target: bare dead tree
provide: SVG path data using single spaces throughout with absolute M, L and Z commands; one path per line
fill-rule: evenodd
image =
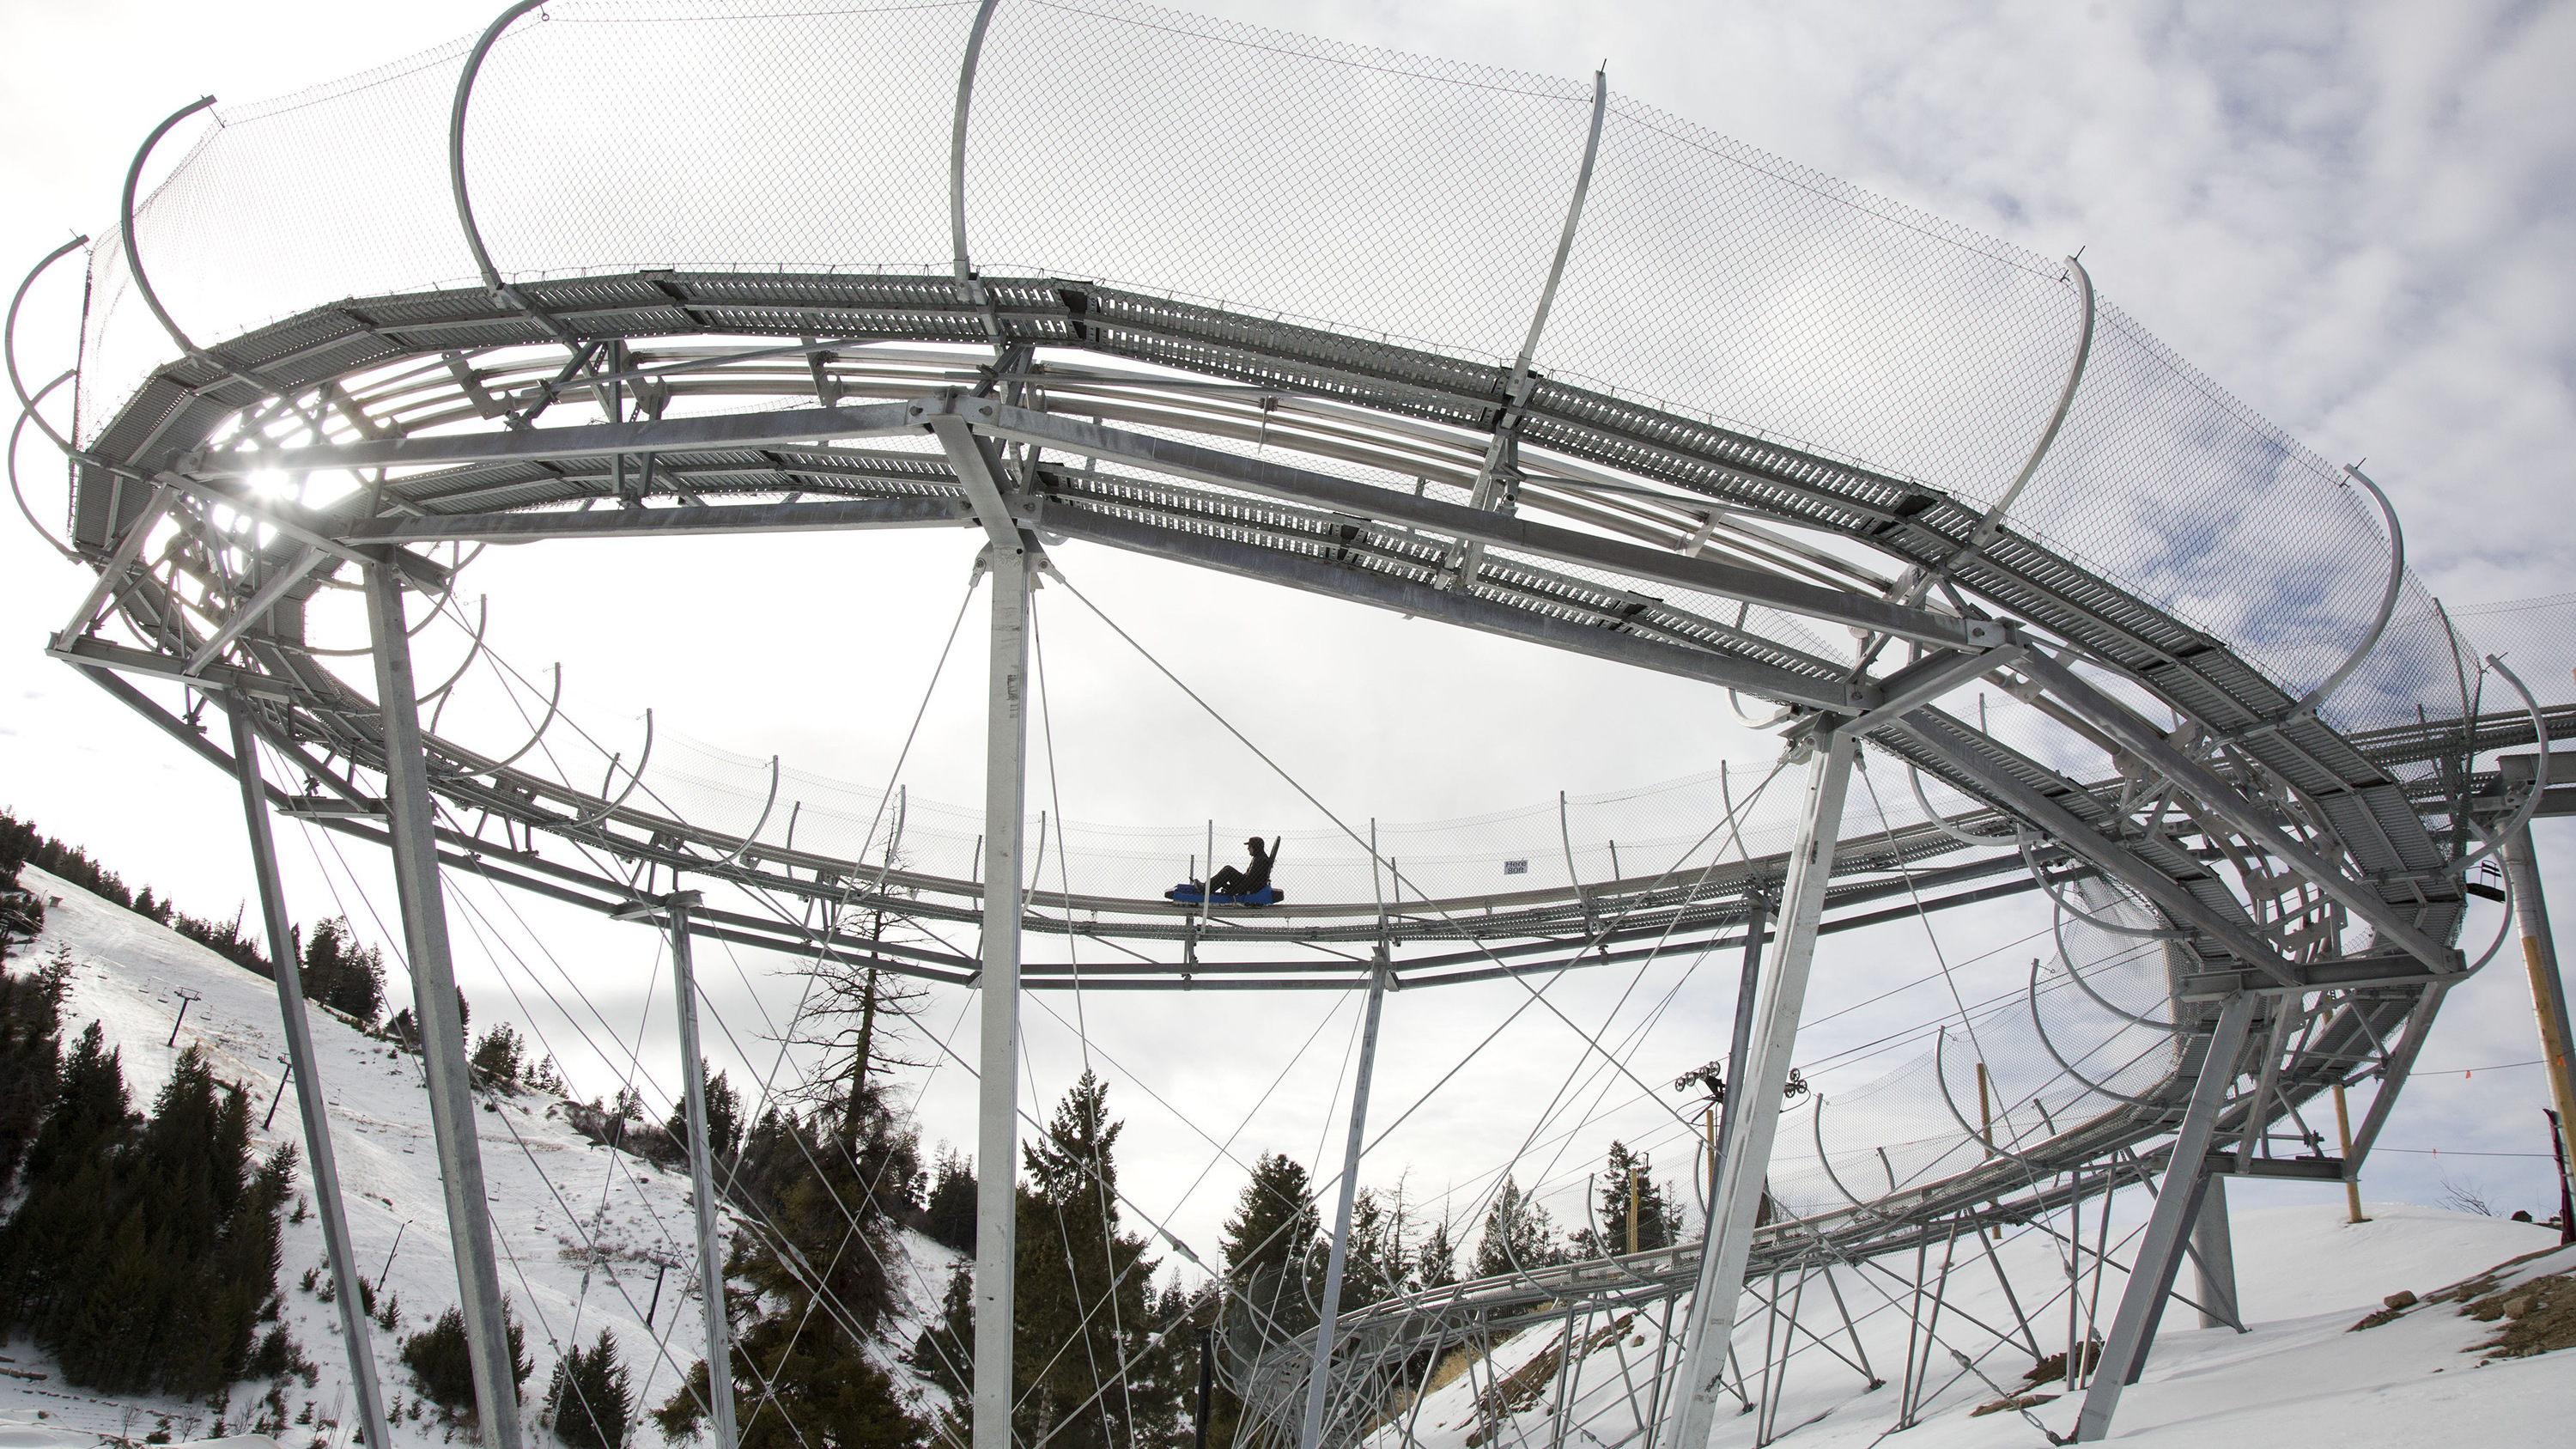
M 2497 1209 L 2484 1194 L 2483 1185 L 2473 1181 L 2460 1182 L 2446 1176 L 2442 1179 L 2443 1205 L 2453 1210 L 2491 1217 L 2499 1216 Z
M 905 858 L 901 848 L 903 813 L 898 807 L 891 837 L 867 899 L 856 906 L 835 908 L 826 937 L 859 942 L 863 950 L 841 959 L 826 957 L 809 962 L 805 974 L 814 982 L 809 1004 L 790 1034 L 791 1044 L 821 1048 L 828 1064 L 800 1093 L 814 1111 L 837 1113 L 844 1138 L 856 1137 L 871 1089 L 886 1072 L 926 1065 L 901 1053 L 928 996 L 927 989 L 888 969 L 880 948 L 928 937 L 903 904 L 913 892 L 888 883 Z

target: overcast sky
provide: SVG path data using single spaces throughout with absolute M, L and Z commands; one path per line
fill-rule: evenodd
M 2465 607 L 2563 593 L 2576 573 L 2569 500 L 2574 182 L 2565 80 L 2576 60 L 2576 8 L 2564 5 L 1449 5 L 1207 6 L 1257 24 L 1571 78 L 1606 60 L 1613 87 L 1727 134 L 2052 257 L 2080 249 L 2097 285 L 2213 378 L 2335 462 L 2365 460 L 2404 514 L 2413 566 L 2445 601 Z M 1771 750 L 1696 688 L 1077 547 L 1058 562 L 1107 611 L 1174 655 L 1187 678 L 1346 818 L 1440 820 L 1733 768 L 1762 772 Z M 650 705 L 664 729 L 855 782 L 881 783 L 926 688 L 974 548 L 964 532 L 517 550 L 478 564 L 470 591 L 492 596 L 497 648 L 530 673 L 562 659 L 584 722 L 614 736 Z M 0 254 L 31 262 L 76 231 L 105 232 L 131 150 L 159 118 L 202 93 L 245 102 L 354 72 L 481 28 L 484 6 L 0 5 L 8 153 L 0 162 Z M 87 583 L 13 521 L 0 530 L 0 800 L 198 912 L 226 913 L 250 891 L 235 800 L 207 768 L 38 651 Z M 1354 1016 L 1348 1000 L 1122 996 L 1085 1002 L 1092 1052 L 1129 1119 L 1129 1189 L 1205 1254 L 1240 1177 L 1196 1131 L 1315 1161 L 1329 1139 Z M 1295 831 L 1324 823 L 1055 590 L 1041 595 L 1059 776 L 1032 780 L 1032 800 L 1080 820 L 1187 825 L 1211 816 Z M 2364 1185 L 2371 1195 L 2439 1202 L 2446 1178 L 2540 1210 L 2548 1176 L 2545 1151 L 2536 1055 L 2528 995 L 2506 965 L 2456 993 Z M 1372 1158 L 1365 1179 L 1473 1194 L 1531 1132 L 1534 1080 L 1551 1086 L 1585 1060 L 1567 1027 L 1527 1013 Z M 1801 1056 L 1816 1060 L 1950 1009 L 1925 931 L 1912 924 L 1833 938 L 1820 956 L 1811 1019 L 1920 983 L 1816 1026 Z M 1732 967 L 1673 962 L 1640 980 L 1570 981 L 1556 996 L 1575 1020 L 1631 1026 L 1668 991 L 1671 1004 L 1626 1060 L 1649 1083 L 1721 1053 Z M 546 1033 L 586 1094 L 609 1089 L 605 1029 L 534 995 L 535 949 L 487 947 L 516 927 L 488 893 L 456 935 L 478 1021 L 506 1013 Z M 649 936 L 512 902 L 628 1040 L 655 989 L 644 1051 L 667 1066 L 669 1009 Z M 1391 1001 L 1380 1121 L 1416 1099 L 1526 996 L 1509 984 Z M 969 624 L 905 777 L 925 799 L 976 800 L 980 639 Z M 2046 919 L 2020 902 L 1940 918 L 1937 941 L 1969 1002 L 2013 986 Z M 758 1036 L 795 998 L 770 959 L 707 968 L 734 1039 L 716 1053 L 739 1077 L 769 1070 Z M 1620 1083 L 1564 1150 L 1542 1143 L 1520 1172 L 1575 1187 L 1611 1136 L 1670 1138 L 1673 1118 Z M 299 918 L 390 905 L 380 863 L 353 853 L 354 883 L 287 828 L 285 854 Z M 21 365 L 39 379 L 68 366 L 76 288 L 64 273 L 30 302 Z M 1031 1010 L 1030 1082 L 1041 1111 L 1082 1066 L 1083 1045 L 1065 1021 Z M 970 1140 L 970 1099 L 953 1067 L 924 1082 L 925 1136 Z M 2569 698 L 2567 639 L 2516 640 L 2546 698 Z M 30 442 L 20 461 L 38 517 L 59 522 L 62 474 Z M 2576 862 L 2576 830 L 2543 829 L 2544 867 Z M 967 1002 L 943 991 L 925 1004 L 942 1035 Z M 2499 631 L 2565 612 L 2483 616 Z M 1205 648 L 1210 620 L 1237 644 Z

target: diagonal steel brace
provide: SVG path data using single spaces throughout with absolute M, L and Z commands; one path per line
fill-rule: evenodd
M 2104 695 L 2043 651 L 2033 648 L 2018 666 L 2025 674 L 2234 827 L 2254 839 L 2378 931 L 2437 973 L 2461 970 L 2461 954 L 2428 937 L 2376 891 L 2352 878 L 2290 836 L 2275 819 L 2210 769 L 2173 746 L 2162 733 L 2116 701 Z
M 2288 962 L 2258 937 L 2248 922 L 2232 920 L 2163 872 L 2112 840 L 2052 798 L 1954 744 L 1945 734 L 1966 728 L 1927 705 L 1885 727 L 1903 732 L 1955 772 L 1977 783 L 1994 801 L 2049 833 L 2061 846 L 2113 878 L 2145 894 L 2179 923 L 2192 927 L 2240 959 L 2287 986 L 2297 979 Z

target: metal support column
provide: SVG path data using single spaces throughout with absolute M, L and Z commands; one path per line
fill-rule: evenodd
M 1347 1262 L 1348 1236 L 1353 1215 L 1357 1172 L 1362 1150 L 1384 992 L 1390 964 L 1387 946 L 1382 941 L 1375 950 L 1353 1091 L 1335 1221 L 1320 1305 L 1320 1316 L 1305 1403 L 1299 1449 L 1318 1449 L 1323 1431 L 1330 1363 L 1338 1314 L 1338 1303 Z
M 404 933 L 439 1166 L 480 1423 L 491 1449 L 521 1449 L 518 1385 L 514 1379 L 474 1114 L 462 1019 L 453 974 L 413 669 L 405 620 L 402 578 L 393 564 L 379 562 L 365 568 L 365 595 L 382 719 L 390 848 Z
M 2106 1436 L 2124 1387 L 2137 1379 L 2184 1253 L 2182 1248 L 2207 1184 L 2206 1163 L 2215 1124 L 2249 1034 L 2256 997 L 2242 991 L 2226 1000 L 2207 1048 L 2144 1235 L 2133 1263 L 2094 1377 L 2083 1402 L 2073 1441 L 2094 1442 Z
M 1740 1121 L 1743 1096 L 1736 1089 L 1748 1059 L 1758 990 L 1768 902 L 1757 885 L 1748 890 L 1740 978 L 1729 1054 L 1725 1066 L 1725 1095 L 1721 1105 L 1718 1132 L 1712 1148 L 1711 1177 L 1708 1210 L 1713 1225 L 1717 1207 L 1716 1183 L 1719 1165 L 1724 1162 Z M 1704 1231 L 1703 1240 L 1713 1236 L 1713 1231 Z
M 2557 1112 L 2561 1142 L 2564 1186 L 2576 1192 L 2576 1062 L 2572 1062 L 2569 1016 L 2531 832 L 2527 824 L 2508 839 L 2502 854 L 2512 891 L 2548 1079 Z
M 369 1446 L 390 1446 L 357 1264 L 353 1255 L 324 1099 L 301 983 L 296 943 L 282 888 L 248 699 L 229 694 L 223 702 L 230 718 L 232 744 L 281 1015 L 305 1139 L 308 1168 L 313 1181 L 360 1422 Z
M 1814 737 L 1800 817 L 1782 893 L 1774 969 L 1762 983 L 1748 1058 L 1731 1072 L 1726 1131 L 1720 1142 L 1719 1184 L 1684 1338 L 1681 1389 L 1663 1441 L 1664 1449 L 1700 1449 L 1707 1442 L 1772 1150 L 1835 850 L 1856 740 L 1846 729 L 1819 729 Z
M 1033 549 L 1024 534 L 1015 547 L 1005 548 L 997 538 L 988 554 L 993 591 L 990 640 L 981 963 L 977 1217 L 972 1449 L 1012 1449 L 1017 1132 L 1016 1111 L 1023 831 L 1029 595 Z
M 2224 1176 L 2210 1178 L 2193 1224 L 2192 1239 L 2198 1290 L 2200 1324 L 2203 1328 L 2228 1327 L 2244 1333 L 2232 1252 L 2232 1236 Z
M 735 1449 L 737 1438 L 717 1208 L 712 1178 L 712 1144 L 705 1106 L 703 1061 L 695 993 L 689 910 L 704 899 L 698 891 L 676 891 L 665 898 L 673 966 L 696 1233 L 705 1316 L 706 1358 L 709 1368 L 709 1405 L 717 1449 Z

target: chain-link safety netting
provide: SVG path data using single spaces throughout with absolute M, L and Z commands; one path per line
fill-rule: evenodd
M 1096 279 L 1496 363 L 1522 346 L 1571 196 L 1590 116 L 1588 85 L 1338 44 L 1126 4 L 1012 2 L 994 14 L 976 75 L 962 189 L 973 260 L 981 270 Z M 2043 432 L 2084 333 L 2083 296 L 2068 267 L 1770 156 L 1627 97 L 1612 96 L 1581 224 L 1534 360 L 1540 372 L 1854 461 L 1984 507 L 2000 500 Z M 974 4 L 550 4 L 513 25 L 492 48 L 474 87 L 463 155 L 480 232 L 505 280 L 660 267 L 942 274 L 951 266 L 949 136 Z M 2325 677 L 2363 640 L 2380 601 L 2386 545 L 2373 510 L 2339 474 L 2171 354 L 2126 313 L 2101 302 L 2075 406 L 2007 523 L 2231 644 L 2295 696 Z M 464 41 L 281 100 L 222 108 L 137 210 L 139 248 L 169 309 L 200 342 L 339 298 L 473 283 L 445 160 L 449 117 Z M 2412 588 L 2376 655 L 2332 703 L 2331 718 L 2355 728 L 2456 711 L 2450 640 Z M 82 384 L 84 427 L 101 424 L 170 346 L 134 292 L 119 245 L 95 248 Z
M 2008 503 L 2082 355 L 2070 412 L 2002 522 L 2230 646 L 2295 698 L 2329 677 L 2364 641 L 2381 609 L 2389 544 L 2372 503 L 2341 474 L 2173 355 L 2122 308 L 2091 295 L 2070 265 L 1952 225 L 1613 94 L 1564 276 L 1530 359 L 1540 374 L 1912 481 L 1981 510 Z M 1592 86 L 1356 47 L 1104 0 L 1007 0 L 993 15 L 975 76 L 960 190 L 971 263 L 985 273 L 1085 279 L 1502 365 L 1524 347 L 1566 217 L 1591 122 Z M 673 269 L 951 275 L 951 132 L 975 4 L 675 3 L 546 5 L 499 37 L 474 84 L 463 155 L 480 236 L 505 281 Z M 202 344 L 338 299 L 480 285 L 450 184 L 449 124 L 466 40 L 284 99 L 218 108 L 137 207 L 135 241 L 171 314 Z M 1287 832 L 1303 901 L 1461 899 L 1693 873 L 1788 843 L 1793 791 L 1744 802 L 1767 763 L 1623 795 L 1548 801 L 1471 820 L 1381 827 L 1388 872 L 1335 830 Z M 665 736 L 634 806 L 773 847 L 961 880 L 979 870 L 975 813 L 785 769 L 766 817 L 767 763 Z M 2326 706 L 2347 731 L 2457 717 L 2477 684 L 2477 658 L 2411 578 L 2377 647 Z M 1137 828 L 1050 822 L 1030 883 L 1046 894 L 1148 900 L 1265 821 Z M 85 438 L 171 353 L 112 236 L 93 250 L 79 405 Z M 1300 453 L 1300 464 L 1454 503 L 1468 500 L 1477 458 L 1456 440 L 1423 439 L 1410 468 L 1378 455 Z M 1665 588 L 1660 603 L 1814 660 L 1848 661 L 1851 644 L 1797 618 Z M 1978 722 L 2043 763 L 2081 773 L 2065 733 L 1999 693 Z M 1899 829 L 1970 803 L 1933 780 L 1913 791 L 1886 775 L 1880 795 Z M 1494 549 L 1492 567 L 1618 591 L 1627 580 Z M 882 396 L 910 395 L 946 361 L 884 349 Z M 2546 698 L 2564 694 L 2564 661 L 2535 676 Z M 1960 1143 L 1935 1119 L 1921 1139 L 1954 1156 Z M 1146 435 L 1190 436 L 1138 415 L 1121 423 Z M 745 405 L 715 394 L 684 405 L 701 411 Z M 1530 448 L 1533 477 L 1563 462 Z M 1320 427 L 1286 408 L 1279 427 Z

